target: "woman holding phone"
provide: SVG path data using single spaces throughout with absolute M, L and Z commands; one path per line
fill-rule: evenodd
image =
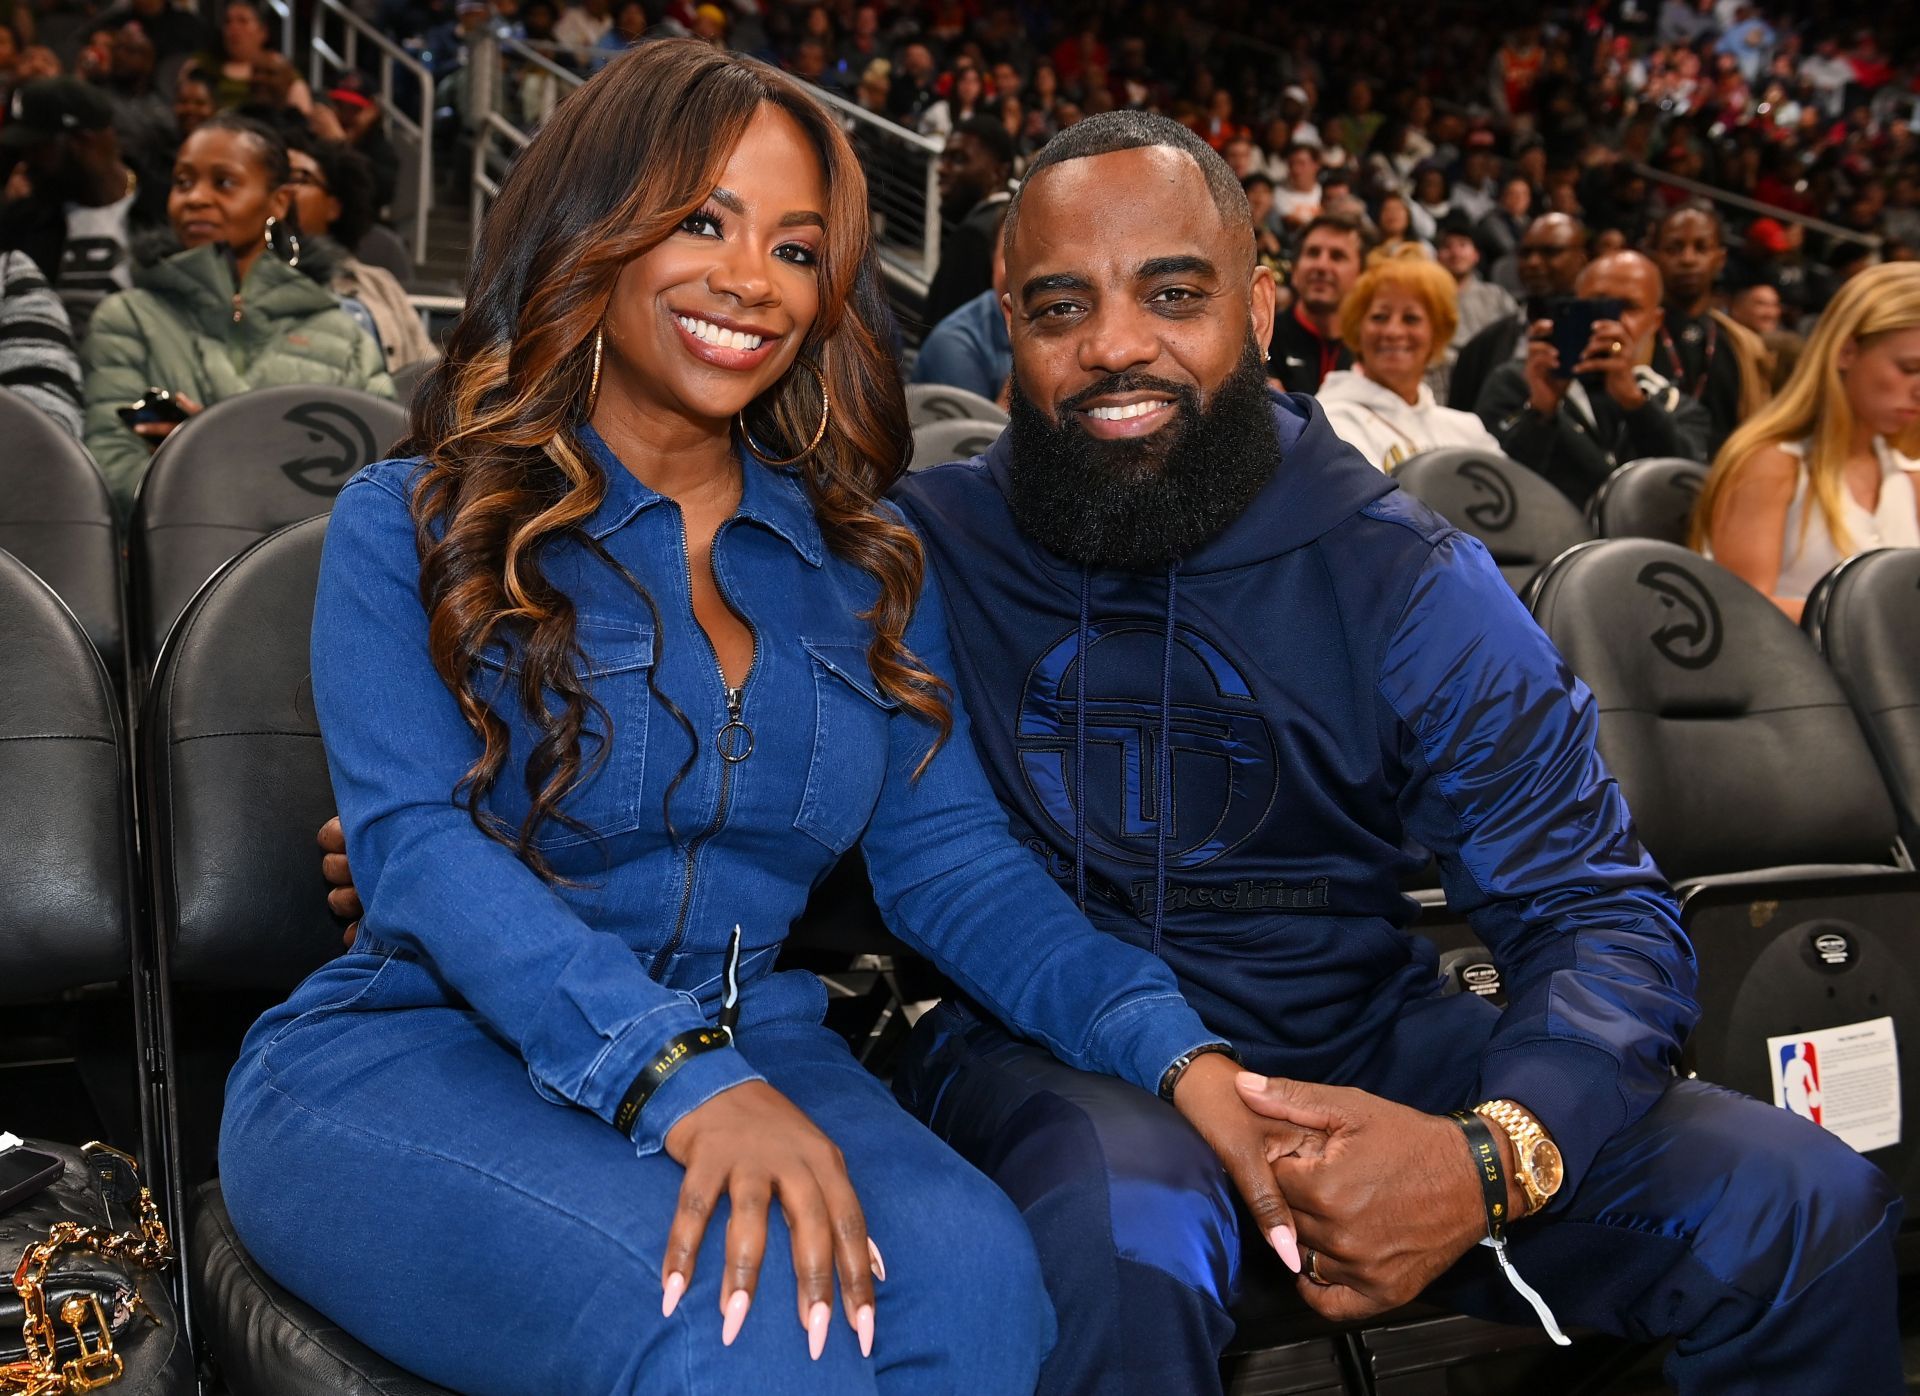
M 93 316 L 82 357 L 85 369 L 85 444 L 101 468 L 122 516 L 127 512 L 155 447 L 184 417 L 250 388 L 295 383 L 338 384 L 392 397 L 394 391 L 377 344 L 343 309 L 326 286 L 336 249 L 316 238 L 302 242 L 283 227 L 291 201 L 288 148 L 276 131 L 247 118 L 221 113 L 198 126 L 176 155 L 168 207 L 172 238 L 136 248 L 135 287 L 106 297 Z
M 369 1345 L 426 1378 L 468 1393 L 1015 1393 L 1032 1390 L 1055 1329 L 1029 1234 L 1009 1199 L 903 1111 L 823 1022 L 825 988 L 774 962 L 814 883 L 857 842 L 887 921 L 1002 1019 L 1069 1061 L 1171 1096 L 1265 1216 L 1279 1206 L 1265 1152 L 1274 1128 L 1241 1104 L 1227 1059 L 1157 958 L 1094 930 L 1008 827 L 978 762 L 952 683 L 945 615 L 915 534 L 878 498 L 911 451 L 860 171 L 843 131 L 793 78 L 700 42 L 672 40 L 620 57 L 560 106 L 516 161 L 479 235 L 464 314 L 416 402 L 406 458 L 371 465 L 344 488 L 331 515 L 313 626 L 313 695 L 364 911 L 352 952 L 321 969 L 251 1030 L 229 1084 L 220 1155 L 223 1190 L 239 1234 L 272 1275 Z M 1050 940 L 1039 959 L 1007 954 L 1011 924 Z

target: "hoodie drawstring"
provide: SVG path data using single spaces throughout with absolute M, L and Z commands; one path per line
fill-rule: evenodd
M 1085 780 L 1087 704 L 1086 700 L 1090 621 L 1091 574 L 1089 568 L 1082 566 L 1075 666 L 1076 677 L 1073 800 L 1075 811 L 1075 897 L 1078 908 L 1084 915 L 1086 907 L 1086 863 L 1087 795 Z
M 1177 562 L 1168 566 L 1158 737 L 1155 766 L 1155 906 L 1150 949 L 1155 956 L 1160 955 L 1163 933 L 1167 882 L 1166 871 L 1166 851 L 1168 827 L 1172 815 L 1171 702 L 1172 669 L 1175 632 Z

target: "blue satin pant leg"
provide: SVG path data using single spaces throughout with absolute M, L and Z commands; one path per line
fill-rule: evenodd
M 776 1204 L 756 1300 L 737 1343 L 720 1346 L 726 1203 L 712 1216 L 690 1289 L 671 1320 L 661 1320 L 659 1268 L 683 1170 L 663 1153 L 644 1157 L 600 1120 L 537 1095 L 519 1058 L 464 1009 L 440 1005 L 420 966 L 347 955 L 254 1029 L 230 1084 L 221 1151 L 223 1189 L 238 1232 L 268 1272 L 376 1350 L 437 1383 L 469 1393 L 753 1393 L 757 1396 L 1017 1393 L 1031 1390 L 1054 1327 L 1025 1227 L 1002 1193 L 905 1114 L 820 1020 L 825 995 L 811 975 L 780 975 L 749 988 L 739 1049 L 840 1146 L 889 1275 L 877 1288 L 876 1352 L 866 1361 L 838 1309 L 822 1361 L 809 1362 L 785 1228 Z
M 1240 1265 L 1241 1245 L 1233 1187 L 1209 1147 L 1170 1106 L 1125 1081 L 1075 1070 L 950 999 L 922 1017 L 894 1083 L 903 1104 L 1008 1193 L 1033 1234 L 1060 1333 L 1042 1372 L 1040 1391 L 1055 1396 L 1085 1393 L 1203 1393 L 1219 1390 L 1218 1355 L 1234 1331 L 1227 1311 Z
M 1900 1390 L 1893 1242 L 1900 1205 L 1883 1173 L 1831 1135 L 1784 1111 L 1711 1086 L 1678 1080 L 1649 1115 L 1607 1144 L 1573 1195 L 1549 1216 L 1517 1225 L 1511 1256 L 1564 1322 L 1640 1339 L 1676 1338 L 1668 1374 L 1682 1392 L 1876 1395 Z M 1005 1188 L 1028 1219 L 1061 1323 L 1061 1338 L 1043 1373 L 1043 1392 L 1217 1391 L 1216 1357 L 1233 1330 L 1224 1317 L 1242 1264 L 1231 1186 L 1190 1129 L 1169 1107 L 1119 1083 L 1088 1091 L 1071 1069 L 949 1003 L 918 1025 L 896 1088 L 909 1107 Z M 1436 1113 L 1473 1102 L 1478 1057 L 1496 1013 L 1472 995 L 1412 1002 L 1389 1038 L 1348 1084 Z M 1428 1292 L 1427 1299 L 1507 1322 L 1533 1323 L 1484 1248 L 1475 1248 Z M 1266 1249 L 1254 1246 L 1244 1264 L 1279 1266 Z M 1169 1195 L 1177 1179 L 1187 1178 L 1189 1196 Z

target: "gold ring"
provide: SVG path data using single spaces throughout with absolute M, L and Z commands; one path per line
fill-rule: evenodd
M 1618 356 L 1622 354 L 1624 349 L 1624 343 L 1617 339 L 1611 342 L 1611 355 Z
M 1312 1247 L 1304 1248 L 1305 1258 L 1303 1273 L 1310 1283 L 1322 1287 L 1327 1287 L 1329 1283 L 1319 1275 L 1317 1268 L 1318 1254 Z

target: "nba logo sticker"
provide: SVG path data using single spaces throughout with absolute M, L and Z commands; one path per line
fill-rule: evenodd
M 1779 1045 L 1779 1105 L 1819 1125 L 1823 1124 L 1822 1097 L 1817 1050 L 1814 1041 L 1802 1040 Z

